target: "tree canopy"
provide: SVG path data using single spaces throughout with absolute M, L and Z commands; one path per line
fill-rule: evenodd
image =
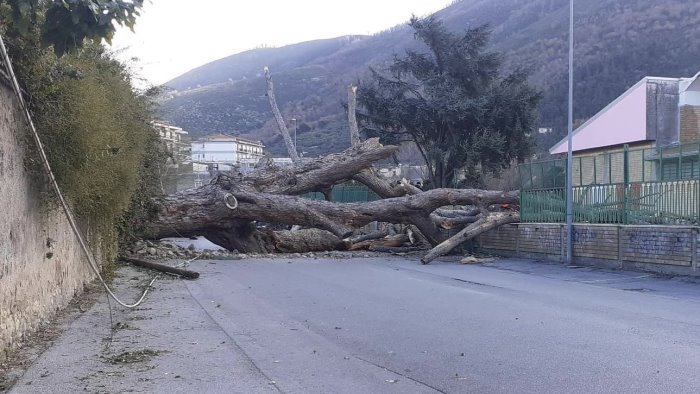
M 392 63 L 384 70 L 371 69 L 371 78 L 360 82 L 358 100 L 363 109 L 360 118 L 368 134 L 377 135 L 386 143 L 414 142 L 428 167 L 430 187 L 453 186 L 459 174 L 466 185 L 479 186 L 484 172 L 497 173 L 515 160 L 526 157 L 532 150 L 531 134 L 535 129 L 536 109 L 542 95 L 527 82 L 527 73 L 519 69 L 505 76 L 500 75 L 502 55 L 485 50 L 491 33 L 487 25 L 468 30 L 460 36 L 448 31 L 439 20 L 431 17 L 421 19 L 413 17 L 409 24 L 415 31 L 415 38 L 421 40 L 429 50 L 426 54 L 408 50 L 404 56 L 395 56 Z
M 143 0 L 0 0 L 0 25 L 4 25 L 12 34 L 21 35 L 27 34 L 30 30 L 36 27 L 40 27 L 42 44 L 48 47 L 52 46 L 57 56 L 61 56 L 72 49 L 82 47 L 85 39 L 104 39 L 109 42 L 116 30 L 117 26 L 122 25 L 133 28 L 140 9 L 143 5 Z

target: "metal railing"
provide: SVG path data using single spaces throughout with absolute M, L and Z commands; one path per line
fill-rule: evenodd
M 700 223 L 700 151 L 698 143 L 658 148 L 649 148 L 630 150 L 626 145 L 622 150 L 574 158 L 574 185 L 573 189 L 574 221 L 578 223 L 663 224 L 696 225 Z M 526 222 L 546 222 L 559 223 L 565 221 L 565 193 L 564 184 L 566 163 L 563 159 L 522 164 L 519 168 L 521 180 L 521 221 Z
M 365 202 L 378 200 L 381 198 L 366 186 L 362 185 L 335 185 L 332 190 L 332 201 L 340 203 Z M 319 200 L 324 200 L 325 198 L 323 194 L 318 192 L 313 192 L 303 195 L 303 196 L 310 199 Z

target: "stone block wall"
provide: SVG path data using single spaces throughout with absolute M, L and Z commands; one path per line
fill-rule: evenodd
M 683 226 L 627 226 L 617 225 L 575 224 L 573 232 L 573 261 L 599 263 L 607 266 L 635 268 L 666 273 L 699 276 L 700 251 L 698 247 L 700 240 L 700 228 Z M 560 224 L 523 223 L 504 226 L 481 235 L 477 241 L 478 247 L 483 251 L 499 255 L 517 256 L 565 262 L 567 237 L 565 225 Z
M 0 359 L 4 358 L 7 351 L 18 345 L 24 336 L 52 317 L 57 310 L 65 306 L 74 296 L 82 291 L 85 283 L 93 279 L 93 275 L 86 261 L 63 213 L 55 204 L 46 204 L 47 192 L 39 190 L 47 186 L 41 175 L 41 168 L 31 172 L 26 166 L 25 155 L 35 155 L 36 151 L 28 136 L 28 131 L 12 90 L 0 79 L 0 200 L 3 206 L 0 210 Z
M 552 255 L 560 255 L 562 247 L 562 240 L 560 226 L 555 224 L 535 224 L 530 226 L 518 226 L 518 252 L 530 255 L 535 255 L 540 254 L 545 256 Z

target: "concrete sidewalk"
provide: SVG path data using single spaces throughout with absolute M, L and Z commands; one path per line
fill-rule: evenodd
M 189 294 L 183 281 L 162 275 L 141 307 L 131 310 L 117 306 L 112 301 L 112 324 L 106 299 L 103 295 L 90 310 L 79 316 L 51 347 L 25 373 L 10 392 L 14 394 L 31 393 L 74 393 L 78 392 L 101 393 L 141 392 L 146 393 L 255 393 L 278 392 L 274 383 L 267 378 Z M 118 270 L 118 276 L 113 282 L 115 291 L 129 301 L 136 299 L 150 280 L 151 273 L 126 266 Z
M 162 393 L 468 393 L 700 393 L 700 314 L 700 285 L 688 278 L 509 259 L 470 265 L 441 261 L 425 266 L 412 256 L 341 259 L 277 257 L 227 261 L 194 261 L 190 267 L 202 274 L 198 281 L 182 281 L 163 276 L 140 309 L 114 308 L 112 323 L 104 294 L 90 310 L 78 316 L 50 349 L 44 352 L 14 387 L 13 393 L 112 393 L 135 392 Z M 113 287 L 129 301 L 138 297 L 152 275 L 127 266 L 120 269 Z

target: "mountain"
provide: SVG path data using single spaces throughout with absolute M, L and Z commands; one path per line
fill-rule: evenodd
M 422 49 L 409 27 L 402 25 L 371 36 L 352 36 L 313 41 L 277 48 L 261 48 L 234 55 L 197 68 L 167 83 L 169 90 L 161 110 L 161 116 L 190 131 L 195 136 L 213 132 L 227 132 L 263 140 L 274 153 L 284 153 L 282 140 L 276 135 L 261 73 L 264 66 L 269 66 L 273 74 L 278 102 L 286 119 L 297 118 L 299 149 L 312 156 L 348 147 L 349 141 L 343 106 L 347 85 L 365 76 L 369 66 L 380 68 L 396 54 L 402 54 L 406 48 Z M 575 3 L 575 117 L 579 120 L 589 118 L 645 75 L 676 77 L 694 75 L 700 68 L 700 2 L 689 0 L 589 0 Z M 545 93 L 540 109 L 540 125 L 556 130 L 539 141 L 542 152 L 565 133 L 568 53 L 568 0 L 462 0 L 436 13 L 450 30 L 460 31 L 486 23 L 493 29 L 491 49 L 503 53 L 506 70 L 521 68 L 531 71 L 531 81 Z

